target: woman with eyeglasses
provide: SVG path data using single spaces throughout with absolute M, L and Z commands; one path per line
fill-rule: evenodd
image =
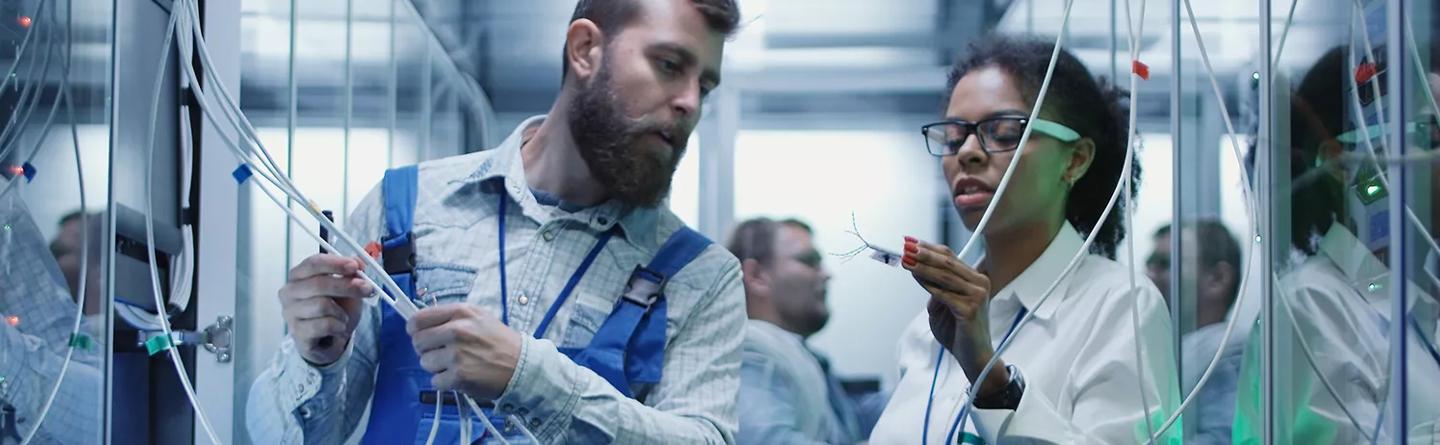
M 1171 323 L 1162 297 L 1148 280 L 1113 259 L 1124 233 L 1124 199 L 1104 222 L 1098 220 L 1121 178 L 1125 160 L 1127 123 L 1120 92 L 1097 81 L 1073 55 L 1062 50 L 1038 120 L 1027 120 L 1046 72 L 1054 44 L 1047 42 L 999 37 L 972 44 L 968 55 L 952 68 L 948 83 L 950 96 L 944 119 L 921 127 L 927 149 L 939 159 L 959 216 L 974 231 L 1014 155 L 1022 158 L 984 234 L 986 256 L 975 265 L 964 264 L 948 247 L 907 237 L 903 265 L 931 297 L 926 309 L 908 327 L 900 343 L 901 380 L 870 439 L 874 444 L 1037 443 L 1144 443 L 1178 404 Z M 969 402 L 966 393 L 1008 334 L 1015 338 Z M 1098 232 L 1094 243 L 1070 275 L 1060 276 L 1091 232 Z M 1138 188 L 1139 168 L 1131 167 L 1136 181 L 1128 191 L 1132 198 Z M 1033 133 L 1024 147 L 1018 145 L 1027 124 Z M 1034 316 L 1021 330 L 1013 329 L 1026 314 Z M 1166 436 L 1178 440 L 1180 428 L 1174 426 Z

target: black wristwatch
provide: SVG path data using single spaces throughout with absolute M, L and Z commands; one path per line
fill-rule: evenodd
M 1023 395 L 1026 385 L 1022 374 L 1017 366 L 1010 364 L 1005 367 L 1010 376 L 1009 382 L 1001 391 L 985 396 L 977 396 L 973 403 L 975 407 L 982 409 L 1004 409 L 1013 410 L 1017 409 Z

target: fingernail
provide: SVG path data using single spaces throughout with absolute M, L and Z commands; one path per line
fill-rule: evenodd
M 915 244 L 906 244 L 905 248 L 905 252 L 908 254 L 917 254 L 918 252 L 918 246 Z
M 915 238 L 910 236 L 905 236 L 904 238 L 906 243 L 909 244 L 914 244 L 918 242 L 919 241 Z
M 906 266 L 912 267 L 916 265 L 918 261 L 913 257 L 907 256 L 902 259 L 902 263 Z

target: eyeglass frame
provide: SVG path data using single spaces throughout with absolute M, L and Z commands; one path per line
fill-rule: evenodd
M 1000 150 L 991 150 L 985 137 L 981 136 L 978 130 L 982 124 L 995 121 L 1006 120 L 1020 121 L 1022 127 L 1034 123 L 1032 133 L 1037 132 L 1065 143 L 1072 143 L 1080 140 L 1082 136 L 1075 130 L 1061 123 L 1041 118 L 1031 119 L 1024 116 L 1003 115 L 991 117 L 974 122 L 956 119 L 944 120 L 923 125 L 920 131 L 926 142 L 927 152 L 936 156 L 951 156 L 959 152 L 958 148 L 947 154 L 937 153 L 930 148 L 932 141 L 928 136 L 928 132 L 931 128 L 946 125 L 959 125 L 966 129 L 966 139 L 973 135 L 977 138 L 982 150 L 987 154 L 1004 153 L 1014 151 L 1020 148 L 1018 143 L 1015 148 Z M 949 149 L 948 145 L 941 143 L 944 148 Z

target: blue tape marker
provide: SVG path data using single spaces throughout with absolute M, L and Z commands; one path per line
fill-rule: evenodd
M 243 164 L 238 167 L 232 172 L 232 177 L 234 177 L 238 184 L 242 184 L 254 174 L 247 165 Z
M 22 166 L 23 175 L 27 178 L 27 183 L 32 182 L 38 171 L 31 163 L 25 162 Z

